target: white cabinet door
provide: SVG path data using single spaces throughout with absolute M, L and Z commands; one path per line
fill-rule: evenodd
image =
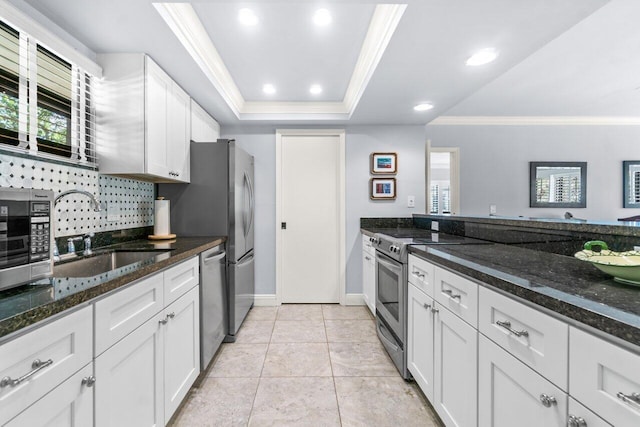
M 220 138 L 220 127 L 218 123 L 199 105 L 195 101 L 191 100 L 191 141 L 198 142 L 214 142 Z
M 169 177 L 170 167 L 169 137 L 170 121 L 169 116 L 173 81 L 157 64 L 146 56 L 145 67 L 146 88 L 145 99 L 145 124 L 146 138 L 145 142 L 146 172 L 159 177 Z
M 164 426 L 163 397 L 163 373 L 164 359 L 162 326 L 159 321 L 164 320 L 164 312 L 160 312 L 95 359 L 95 423 L 96 427 L 107 426 L 119 427 L 124 426 L 135 426 L 139 427 Z
M 171 89 L 169 114 L 168 118 L 169 126 L 169 132 L 168 149 L 169 157 L 168 161 L 170 178 L 183 182 L 189 182 L 190 176 L 190 133 L 191 129 L 190 98 L 188 94 L 179 87 L 176 83 L 172 83 Z
M 373 315 L 375 316 L 375 297 L 376 299 L 375 290 L 375 276 L 376 272 L 375 265 L 375 255 L 373 255 L 367 250 L 365 245 L 363 245 L 362 262 L 362 276 L 363 298 L 368 307 Z
M 163 326 L 164 334 L 164 412 L 165 420 L 169 420 L 184 398 L 200 372 L 199 308 L 199 287 L 196 286 L 164 310 L 166 322 Z
M 477 426 L 477 349 L 478 331 L 436 302 L 434 341 L 434 370 L 435 376 L 434 381 L 433 406 L 447 426 L 463 427 L 468 426 Z
M 414 285 L 410 283 L 408 286 L 408 328 L 407 351 L 407 360 L 408 368 L 417 383 L 427 398 L 433 403 L 434 379 L 434 316 L 432 312 L 434 301 Z
M 564 392 L 485 337 L 480 334 L 479 343 L 479 376 L 478 393 L 479 427 L 541 427 L 563 427 L 567 425 L 567 397 Z
M 89 364 L 86 366 L 9 422 L 3 425 L 7 427 L 42 427 L 47 426 L 66 427 L 91 426 L 93 422 L 93 386 L 89 386 L 82 382 L 84 378 L 89 378 L 93 373 L 93 365 Z

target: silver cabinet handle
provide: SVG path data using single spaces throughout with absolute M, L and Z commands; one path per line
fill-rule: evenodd
M 414 271 L 413 274 L 415 276 L 422 279 L 423 278 L 425 277 L 425 274 L 421 273 L 417 271 Z
M 161 320 L 160 319 L 159 324 L 164 325 L 166 325 L 168 322 L 168 318 L 166 318 Z
M 626 394 L 622 392 L 618 392 L 617 395 L 618 398 L 627 403 L 631 403 L 640 406 L 640 393 L 634 392 L 630 394 Z
M 433 313 L 438 313 L 439 311 L 440 310 L 436 308 L 432 308 L 431 311 Z
M 511 323 L 508 321 L 498 321 L 494 322 L 499 326 L 502 327 L 512 333 L 518 337 L 523 336 L 527 337 L 529 336 L 529 332 L 527 330 L 517 331 L 511 328 Z
M 569 415 L 568 423 L 568 427 L 587 427 L 587 423 L 583 418 L 572 415 Z
M 543 394 L 540 395 L 540 400 L 543 405 L 544 406 L 548 408 L 552 406 L 553 406 L 557 405 L 557 401 L 555 397 L 547 395 L 543 393 Z
M 90 377 L 85 377 L 83 378 L 81 383 L 82 385 L 86 385 L 87 387 L 91 387 L 95 384 L 96 380 L 97 379 L 93 376 L 88 376 Z
M 424 302 L 423 307 L 428 310 L 431 308 L 431 305 L 426 303 L 425 304 Z
M 449 289 L 442 290 L 443 293 L 448 295 L 450 298 L 455 299 L 461 299 L 461 295 L 459 294 L 453 294 L 453 291 L 450 289 Z
M 173 312 L 170 313 L 166 315 L 168 316 L 165 316 L 169 319 L 173 319 L 175 317 L 175 313 Z
M 53 364 L 53 360 L 49 359 L 43 363 L 40 359 L 35 359 L 32 363 L 32 370 L 26 374 L 16 379 L 12 379 L 11 377 L 7 376 L 0 380 L 0 389 L 8 386 L 13 387 L 25 381 L 31 377 L 39 371 Z
M 173 319 L 175 317 L 175 313 L 173 311 L 165 316 L 165 319 L 159 321 L 160 324 L 164 325 L 168 323 L 169 319 Z
M 365 258 L 368 262 L 369 261 L 372 259 L 368 256 L 365 256 Z

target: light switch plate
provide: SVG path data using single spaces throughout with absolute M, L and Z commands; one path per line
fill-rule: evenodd
M 409 195 L 407 201 L 407 206 L 410 208 L 414 208 L 415 206 L 415 196 L 411 195 Z
M 490 215 L 496 215 L 497 213 L 497 206 L 495 205 L 490 205 Z
M 431 230 L 434 231 L 439 231 L 439 225 L 438 221 L 432 221 L 431 224 Z

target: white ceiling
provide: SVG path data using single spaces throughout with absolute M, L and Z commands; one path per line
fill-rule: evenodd
M 32 6 L 95 52 L 147 52 L 199 103 L 223 125 L 266 123 L 291 124 L 425 124 L 439 116 L 639 116 L 640 99 L 640 32 L 633 27 L 640 21 L 640 0 L 405 0 L 406 8 L 381 57 L 376 61 L 350 116 L 319 115 L 301 120 L 292 114 L 239 116 L 219 92 L 211 79 L 194 60 L 149 0 L 25 0 Z M 194 0 L 191 5 L 245 101 L 329 101 L 335 104 L 344 99 L 376 5 L 398 1 L 326 0 L 266 0 L 247 2 L 232 0 Z M 494 63 L 474 68 L 464 66 L 464 62 L 476 49 L 495 46 L 501 53 Z M 309 24 L 310 14 L 319 7 L 329 8 L 335 21 L 328 27 L 318 29 Z M 255 27 L 241 27 L 237 20 L 237 11 L 243 7 L 253 8 L 260 21 Z M 432 102 L 434 110 L 421 113 L 414 112 L 412 107 L 419 102 Z M 324 92 L 318 97 L 311 97 L 307 91 L 311 83 L 323 84 Z M 260 91 L 264 83 L 273 83 L 278 91 L 269 98 Z

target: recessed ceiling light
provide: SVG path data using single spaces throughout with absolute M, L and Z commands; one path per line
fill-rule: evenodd
M 327 9 L 321 8 L 323 9 L 318 9 L 313 16 L 313 21 L 315 25 L 320 26 L 324 26 L 329 25 L 332 21 L 332 17 L 330 13 Z
M 263 86 L 263 92 L 266 94 L 274 94 L 276 91 L 276 89 L 274 85 L 270 84 L 266 84 L 264 85 Z
M 422 103 L 415 106 L 414 105 L 414 110 L 420 112 L 429 110 L 433 108 L 433 105 L 429 103 Z
M 483 49 L 476 52 L 471 57 L 467 59 L 466 64 L 468 66 L 478 66 L 483 65 L 489 63 L 493 61 L 497 58 L 498 54 L 498 50 L 491 48 L 486 48 L 488 49 Z
M 316 95 L 322 93 L 322 88 L 320 85 L 316 84 L 315 84 L 310 87 L 310 93 Z
M 247 8 L 244 8 L 239 10 L 238 16 L 238 20 L 239 20 L 241 24 L 248 26 L 253 26 L 257 24 L 258 22 L 258 18 L 252 10 Z

